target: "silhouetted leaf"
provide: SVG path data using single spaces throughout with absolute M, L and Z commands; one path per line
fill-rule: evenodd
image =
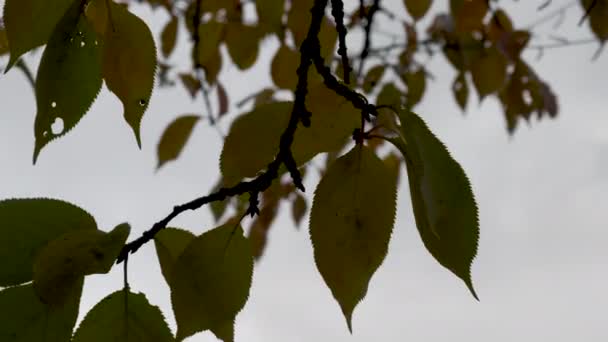
M 195 237 L 194 233 L 181 229 L 168 227 L 156 234 L 154 240 L 156 251 L 163 276 L 168 285 L 170 280 L 170 279 L 173 268 L 176 261 L 186 247 Z
M 77 230 L 68 232 L 48 243 L 37 255 L 33 268 L 34 289 L 43 302 L 55 307 L 63 305 L 68 298 L 72 290 L 85 275 L 107 273 L 112 267 L 130 232 L 130 226 L 126 224 L 121 224 L 108 233 L 97 230 Z
M 372 68 L 368 70 L 363 81 L 362 88 L 365 93 L 370 93 L 376 85 L 381 79 L 385 71 L 386 67 L 383 65 L 377 65 Z
M 284 8 L 285 0 L 258 0 L 254 3 L 256 3 L 257 14 L 259 19 L 259 25 L 263 27 L 266 31 L 281 34 L 282 26 L 282 17 L 284 12 Z
M 295 90 L 298 78 L 297 77 L 296 70 L 299 65 L 299 53 L 285 45 L 281 45 L 277 51 L 272 61 L 271 68 L 271 76 L 274 83 L 278 88 Z
M 10 52 L 8 41 L 6 34 L 6 31 L 3 26 L 2 28 L 0 25 L 0 56 L 4 55 Z
M 298 193 L 296 193 L 296 195 L 293 201 L 292 202 L 292 217 L 296 226 L 299 226 L 307 210 L 307 202 L 305 198 L 305 197 Z
M 33 159 L 35 163 L 42 148 L 50 141 L 65 134 L 75 126 L 86 113 L 98 94 L 102 83 L 100 49 L 95 32 L 80 11 L 80 4 L 75 2 L 56 26 L 43 53 L 37 75 L 35 88 L 37 109 L 35 124 L 35 136 L 36 140 Z
M 77 319 L 83 282 L 82 277 L 69 295 L 69 300 L 61 307 L 52 308 L 42 303 L 36 294 L 32 284 L 23 285 L 4 289 L 0 292 L 0 335 L 0 340 L 4 342 L 63 342 L 70 341 L 72 331 Z
M 94 218 L 85 211 L 78 207 L 63 201 L 48 199 L 12 199 L 0 201 L 0 247 L 0 287 L 15 285 L 32 280 L 33 274 L 32 269 L 36 255 L 50 241 L 68 232 L 79 230 L 96 231 L 96 223 Z
M 505 84 L 507 73 L 507 60 L 496 48 L 489 48 L 481 57 L 478 61 L 471 66 L 471 72 L 473 83 L 479 95 L 480 100 L 483 100 L 487 95 L 500 91 Z
M 200 120 L 200 116 L 196 115 L 185 115 L 177 118 L 168 125 L 163 133 L 163 134 L 157 148 L 157 156 L 158 158 L 157 169 L 159 169 L 167 162 L 177 159 L 187 142 L 191 134 L 195 124 Z
M 466 106 L 468 101 L 469 91 L 465 76 L 462 72 L 454 79 L 452 86 L 452 90 L 456 101 L 459 106 L 463 111 L 466 110 Z
M 587 19 L 591 30 L 599 41 L 603 44 L 608 38 L 608 3 L 604 0 L 598 0 L 594 2 L 594 0 L 581 0 L 581 4 L 584 11 L 586 11 L 593 3 L 594 5 L 593 9 L 590 12 Z
M 229 102 L 228 95 L 224 87 L 221 83 L 217 83 L 218 106 L 218 118 L 220 118 L 224 115 L 228 113 L 229 107 Z
M 176 16 L 172 16 L 170 21 L 165 25 L 161 34 L 161 50 L 164 57 L 168 58 L 171 53 L 174 49 L 176 44 L 177 39 L 178 25 L 178 19 Z
M 22 54 L 34 48 L 47 43 L 52 33 L 57 30 L 56 26 L 69 8 L 76 1 L 72 0 L 57 0 L 53 1 L 43 0 L 6 0 L 5 3 L 3 16 L 7 37 L 10 44 L 11 55 L 6 71 L 12 67 Z
M 402 103 L 401 99 L 403 95 L 401 90 L 400 90 L 392 83 L 388 83 L 384 85 L 377 98 L 377 105 L 386 105 L 390 106 L 396 110 L 400 110 Z
M 107 87 L 123 102 L 124 112 L 124 118 L 131 127 L 135 135 L 138 144 L 141 148 L 140 126 L 143 115 L 148 106 L 153 88 L 156 65 L 156 50 L 152 35 L 146 23 L 123 7 L 112 2 L 111 11 L 111 25 L 107 26 L 105 35 L 103 59 L 103 75 Z
M 416 21 L 422 18 L 428 11 L 432 4 L 432 0 L 404 0 L 404 4 L 408 12 L 412 17 Z
M 175 341 L 159 308 L 150 304 L 143 293 L 137 294 L 129 292 L 125 299 L 125 290 L 119 290 L 107 296 L 89 311 L 77 330 L 72 341 L 77 342 L 141 341 L 167 342 Z
M 244 236 L 241 228 L 232 224 L 226 224 L 205 233 L 191 241 L 174 265 L 170 282 L 172 302 L 178 328 L 176 340 L 180 341 L 198 332 L 210 329 L 221 336 L 225 335 L 227 322 L 231 322 L 246 303 L 249 293 L 253 270 L 253 260 L 248 240 Z
M 358 145 L 331 165 L 317 186 L 310 216 L 310 233 L 314 251 L 315 261 L 320 273 L 341 307 L 350 330 L 352 331 L 351 320 L 354 308 L 367 292 L 368 284 L 373 274 L 383 261 L 386 254 L 394 222 L 396 206 L 396 193 L 395 182 L 383 163 L 371 149 Z
M 257 59 L 260 39 L 263 37 L 257 26 L 252 26 L 239 23 L 230 23 L 226 25 L 225 40 L 228 52 L 232 60 L 237 67 L 242 70 L 248 69 L 254 64 Z
M 483 28 L 483 20 L 489 8 L 488 6 L 489 0 L 450 0 L 450 12 L 454 19 L 456 27 L 458 30 L 467 32 Z
M 411 112 L 403 111 L 400 115 L 403 136 L 389 140 L 398 147 L 405 157 L 412 201 L 416 223 L 424 245 L 439 263 L 450 270 L 464 281 L 475 298 L 477 298 L 471 279 L 470 268 L 477 251 L 479 235 L 478 212 L 469 181 L 461 166 L 452 158 L 442 142 L 435 137 L 420 117 Z
M 202 86 L 199 80 L 190 74 L 184 73 L 180 73 L 182 74 L 179 74 L 180 79 L 185 88 L 186 88 L 193 99 L 197 96 L 196 95 L 201 88 Z

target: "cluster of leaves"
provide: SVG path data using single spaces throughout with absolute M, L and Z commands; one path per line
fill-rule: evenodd
M 354 308 L 365 297 L 370 279 L 386 257 L 395 219 L 400 166 L 405 163 L 416 224 L 424 245 L 439 263 L 462 279 L 476 299 L 470 268 L 476 253 L 479 234 L 477 206 L 464 170 L 412 109 L 422 100 L 430 73 L 419 60 L 421 54 L 433 55 L 437 47 L 458 72 L 452 86 L 456 102 L 465 109 L 471 83 L 481 99 L 493 94 L 503 105 L 508 126 L 512 132 L 520 118 L 528 119 L 532 113 L 557 115 L 556 96 L 521 57 L 532 33 L 515 29 L 507 13 L 484 0 L 451 0 L 449 12 L 437 14 L 422 40 L 417 22 L 427 15 L 433 1 L 403 1 L 412 21 L 403 21 L 405 42 L 377 48 L 372 45 L 374 16 L 388 15 L 378 0 L 345 14 L 341 0 L 331 0 L 332 12 L 326 12 L 327 0 L 190 1 L 148 0 L 149 6 L 166 10 L 171 16 L 160 37 L 163 62 L 157 63 L 155 43 L 147 25 L 124 6 L 108 0 L 6 0 L 3 28 L 0 32 L 0 54 L 11 53 L 7 69 L 16 66 L 28 71 L 20 56 L 37 47 L 46 44 L 34 84 L 37 104 L 34 162 L 47 143 L 75 127 L 96 98 L 103 81 L 124 105 L 124 116 L 141 146 L 139 126 L 151 96 L 156 71 L 162 84 L 173 84 L 172 77 L 179 78 L 193 97 L 202 94 L 212 124 L 230 111 L 229 89 L 219 81 L 226 56 L 242 71 L 255 65 L 263 41 L 273 36 L 281 42 L 270 63 L 273 86 L 253 93 L 253 108 L 234 118 L 220 155 L 221 179 L 212 193 L 180 206 L 141 237 L 125 245 L 130 229 L 125 223 L 106 233 L 97 229 L 94 219 L 80 208 L 57 200 L 39 199 L 7 200 L 0 202 L 0 233 L 6 237 L 0 244 L 0 286 L 7 287 L 0 292 L 0 335 L 3 341 L 95 341 L 136 339 L 158 341 L 180 340 L 207 329 L 226 342 L 234 339 L 234 320 L 247 301 L 252 280 L 254 259 L 262 255 L 271 226 L 283 201 L 291 202 L 294 221 L 298 225 L 309 209 L 301 179 L 313 170 L 311 160 L 324 153 L 327 157 L 310 211 L 309 230 L 317 268 L 343 312 L 350 330 Z M 132 293 L 126 281 L 127 256 L 153 238 L 162 273 L 171 290 L 172 308 L 179 328 L 173 337 L 159 309 L 149 304 L 144 295 Z M 99 302 L 73 332 L 85 275 L 108 272 L 115 260 L 125 261 L 125 287 Z M 177 158 L 202 115 L 190 114 L 177 117 L 166 129 L 158 145 L 158 167 Z M 208 203 L 219 226 L 197 236 L 186 230 L 166 227 L 175 216 Z M 192 70 L 180 71 L 168 62 L 182 25 L 192 38 Z M 607 1 L 582 1 L 588 13 L 591 28 L 601 42 L 606 40 Z M 365 43 L 358 56 L 348 56 L 345 33 L 358 28 L 363 30 Z M 257 11 L 257 21 L 244 20 L 244 6 L 252 6 Z M 247 236 L 240 225 L 246 213 L 253 215 Z M 217 118 L 209 97 L 209 92 L 217 93 Z M 380 61 L 365 68 L 366 60 Z M 278 100 L 288 93 L 294 100 Z M 388 141 L 394 148 L 380 148 Z

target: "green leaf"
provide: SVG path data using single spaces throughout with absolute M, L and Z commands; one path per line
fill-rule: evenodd
M 396 182 L 391 177 L 391 173 L 370 148 L 358 145 L 345 155 L 336 160 L 329 168 L 317 186 L 310 216 L 310 233 L 316 265 L 325 282 L 340 305 L 350 330 L 352 331 L 352 313 L 355 307 L 366 295 L 369 281 L 386 256 L 395 216 L 396 204 Z
M 170 21 L 166 24 L 161 33 L 161 50 L 164 57 L 168 58 L 173 51 L 176 45 L 178 28 L 178 19 L 176 16 L 172 16 Z
M 220 165 L 225 184 L 230 185 L 246 177 L 254 177 L 259 171 L 264 169 L 273 159 L 278 151 L 280 137 L 288 122 L 292 107 L 292 102 L 280 102 L 260 105 L 250 112 L 242 115 L 234 121 L 228 135 L 225 140 L 221 156 Z M 359 112 L 343 99 L 321 84 L 310 89 L 307 99 L 307 108 L 313 113 L 310 128 L 300 127 L 295 133 L 292 151 L 296 162 L 299 166 L 308 161 L 319 153 L 332 151 L 341 148 L 357 126 L 360 117 Z M 242 153 L 245 149 L 249 153 Z
M 167 162 L 177 159 L 187 142 L 191 134 L 195 124 L 199 121 L 200 116 L 196 115 L 185 115 L 175 119 L 175 120 L 168 125 L 163 134 L 157 148 L 157 152 L 158 160 L 157 169 L 159 169 Z
M 393 109 L 398 110 L 401 108 L 402 102 L 401 97 L 402 99 L 402 92 L 392 83 L 388 83 L 384 85 L 377 98 L 377 105 L 387 105 L 392 107 Z
M 4 8 L 4 13 L 3 17 L 6 30 L 7 37 L 10 43 L 10 60 L 5 72 L 9 70 L 17 61 L 21 55 L 30 50 L 46 43 L 57 25 L 68 9 L 76 0 L 57 0 L 53 1 L 43 0 L 6 0 Z
M 0 292 L 0 341 L 7 342 L 63 342 L 70 341 L 72 331 L 77 319 L 83 282 L 82 277 L 70 293 L 69 300 L 61 307 L 51 308 L 40 301 L 31 284 L 7 288 Z
M 111 19 L 106 29 L 103 57 L 103 76 L 107 86 L 123 103 L 124 111 L 124 118 L 133 130 L 138 144 L 141 148 L 140 126 L 143 115 L 148 106 L 153 88 L 157 59 L 153 37 L 146 23 L 123 7 L 112 2 L 110 9 Z
M 188 231 L 176 228 L 165 228 L 156 235 L 154 239 L 155 246 L 161 269 L 165 281 L 169 284 L 171 274 L 174 264 L 183 251 L 191 241 L 195 238 L 194 234 Z
M 68 297 L 70 290 L 84 275 L 107 273 L 113 265 L 129 234 L 131 227 L 127 224 L 121 224 L 108 233 L 97 230 L 80 230 L 68 232 L 50 242 L 39 252 L 33 267 L 34 288 L 43 302 L 53 306 L 62 305 Z
M 175 341 L 159 308 L 150 304 L 143 293 L 137 294 L 129 292 L 125 299 L 125 290 L 119 290 L 107 296 L 89 311 L 77 330 L 72 341 L 77 342 L 141 341 L 167 342 Z
M 35 123 L 35 135 L 34 164 L 43 147 L 52 140 L 65 134 L 75 126 L 86 113 L 98 94 L 102 84 L 101 71 L 100 45 L 94 30 L 80 11 L 80 2 L 76 1 L 57 25 L 50 38 L 41 60 L 37 75 L 35 88 L 37 108 Z
M 591 30 L 598 40 L 603 44 L 608 38 L 608 3 L 605 1 L 581 0 L 580 2 L 582 7 L 585 12 L 593 5 L 593 9 L 591 10 L 587 19 Z
M 173 268 L 170 282 L 172 303 L 178 328 L 176 340 L 180 341 L 198 332 L 210 329 L 217 335 L 225 336 L 228 322 L 232 322 L 246 303 L 249 293 L 253 270 L 253 259 L 249 242 L 243 235 L 242 227 L 232 224 L 226 224 L 205 233 L 193 240 L 179 257 Z
M 404 4 L 408 12 L 412 17 L 416 21 L 420 20 L 428 11 L 430 8 L 433 0 L 404 0 Z
M 0 247 L 0 286 L 8 286 L 15 285 L 32 280 L 33 275 L 32 269 L 35 258 L 39 251 L 50 241 L 68 232 L 78 230 L 85 230 L 92 231 L 96 230 L 96 223 L 93 217 L 85 211 L 78 207 L 63 201 L 48 199 L 12 199 L 0 201 Z
M 422 68 L 414 72 L 408 72 L 402 75 L 402 79 L 407 87 L 406 100 L 406 107 L 411 108 L 420 102 L 424 95 L 426 88 L 426 71 Z
M 438 262 L 463 280 L 475 298 L 478 299 L 471 280 L 470 268 L 477 251 L 479 235 L 478 212 L 469 181 L 459 163 L 453 159 L 441 141 L 436 138 L 420 117 L 411 112 L 404 111 L 400 115 L 403 136 L 389 140 L 398 147 L 405 157 L 414 214 L 419 233 L 425 246 Z

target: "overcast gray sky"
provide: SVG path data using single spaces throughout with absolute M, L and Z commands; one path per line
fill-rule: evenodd
M 456 106 L 449 87 L 455 72 L 438 56 L 428 64 L 435 77 L 417 110 L 469 174 L 480 209 L 481 238 L 479 252 L 473 266 L 473 279 L 482 302 L 475 302 L 462 282 L 432 259 L 421 243 L 415 227 L 406 182 L 401 182 L 396 224 L 386 260 L 372 279 L 366 299 L 356 307 L 353 322 L 354 331 L 351 337 L 338 306 L 316 270 L 307 231 L 294 229 L 288 210 L 283 211 L 272 230 L 264 259 L 256 265 L 250 299 L 236 321 L 236 341 L 447 341 L 607 341 L 608 281 L 608 121 L 606 87 L 608 76 L 608 56 L 602 55 L 591 63 L 597 44 L 545 51 L 544 57 L 536 62 L 536 52 L 526 53 L 526 58 L 559 96 L 560 111 L 558 119 L 520 125 L 514 136 L 507 135 L 500 105 L 492 98 L 479 104 L 474 94 L 464 117 Z M 205 122 L 199 123 L 180 159 L 155 173 L 155 146 L 164 127 L 178 114 L 202 112 L 201 99 L 192 102 L 182 88 L 156 90 L 142 124 L 143 151 L 138 150 L 130 128 L 123 122 L 121 103 L 104 89 L 91 110 L 73 131 L 43 150 L 36 166 L 31 165 L 33 146 L 34 94 L 21 73 L 16 70 L 0 77 L 0 100 L 3 106 L 0 130 L 1 198 L 26 197 L 51 197 L 67 200 L 90 211 L 104 231 L 125 220 L 133 226 L 132 239 L 168 213 L 172 206 L 206 193 L 218 178 L 221 141 L 216 131 Z M 134 291 L 145 292 L 150 302 L 161 307 L 174 329 L 168 290 L 161 276 L 153 246 L 149 244 L 130 259 L 130 282 Z M 257 72 L 242 75 L 232 66 L 227 66 L 220 77 L 234 102 L 269 83 L 268 64 L 277 41 L 268 41 Z M 99 300 L 122 286 L 122 269 L 116 268 L 107 275 L 87 277 L 80 317 Z M 207 208 L 184 214 L 171 224 L 199 233 L 214 227 Z M 535 8 L 545 1 L 502 1 L 520 27 L 538 17 Z M 587 26 L 577 27 L 581 12 L 578 7 L 570 10 L 559 32 L 570 38 L 586 38 L 592 36 Z M 157 31 L 168 18 L 137 7 L 138 13 Z M 191 338 L 187 341 L 216 341 L 208 331 Z M 400 0 L 385 1 L 389 6 L 404 14 Z M 446 10 L 448 1 L 435 1 L 433 11 Z M 545 37 L 552 32 L 550 23 L 537 29 Z M 173 59 L 187 58 L 186 45 Z M 547 12 L 568 2 L 554 0 Z M 308 197 L 316 184 L 308 181 Z M 39 53 L 27 59 L 32 63 L 39 58 Z M 182 31 L 182 44 L 188 39 Z

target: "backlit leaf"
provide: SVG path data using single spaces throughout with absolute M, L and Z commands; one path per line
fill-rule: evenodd
M 185 115 L 177 118 L 168 125 L 163 133 L 163 134 L 157 148 L 157 154 L 158 160 L 157 169 L 161 168 L 165 163 L 177 159 L 187 142 L 191 134 L 195 124 L 200 120 L 200 116 L 196 115 Z
M 431 6 L 433 0 L 404 0 L 404 4 L 408 12 L 416 21 L 422 18 L 427 12 Z
M 402 79 L 407 86 L 406 101 L 406 107 L 411 108 L 420 102 L 424 95 L 426 88 L 426 74 L 425 70 L 421 68 L 421 69 L 412 72 L 408 72 L 402 75 Z
M 296 70 L 299 65 L 299 53 L 286 45 L 281 45 L 277 51 L 272 61 L 271 68 L 271 76 L 274 83 L 278 88 L 295 90 L 298 78 L 297 77 Z
M 50 241 L 68 232 L 79 230 L 95 231 L 97 227 L 94 218 L 84 210 L 71 204 L 59 200 L 45 199 L 12 199 L 0 201 L 0 247 L 0 287 L 15 285 L 32 280 L 33 274 L 32 269 L 35 258 L 41 249 Z
M 4 289 L 0 292 L 0 336 L 0 341 L 7 342 L 63 342 L 70 341 L 72 331 L 78 316 L 83 280 L 80 279 L 69 295 L 68 300 L 62 307 L 49 307 L 40 301 L 35 292 L 32 284 L 23 285 Z
M 385 105 L 390 106 L 396 110 L 400 109 L 402 104 L 402 91 L 397 88 L 393 83 L 388 83 L 384 85 L 377 98 L 377 105 Z
M 4 13 L 3 17 L 7 36 L 10 46 L 11 55 L 6 71 L 10 69 L 23 53 L 46 43 L 49 39 L 56 26 L 75 0 L 57 0 L 53 1 L 43 0 L 5 0 Z
M 470 267 L 477 252 L 479 235 L 478 212 L 469 181 L 461 166 L 451 156 L 441 141 L 436 138 L 419 116 L 411 112 L 404 111 L 400 115 L 403 137 L 391 139 L 404 155 L 407 167 L 410 190 L 416 223 L 424 245 L 440 264 L 447 268 L 463 280 L 475 298 L 477 298 L 471 279 Z
M 244 70 L 250 68 L 255 62 L 258 56 L 259 44 L 262 35 L 257 26 L 246 25 L 241 23 L 230 23 L 226 25 L 226 31 L 225 40 L 229 55 L 234 63 L 239 69 Z
M 226 322 L 231 322 L 246 303 L 249 293 L 253 270 L 253 260 L 248 240 L 243 235 L 242 227 L 232 224 L 226 224 L 205 233 L 191 241 L 174 265 L 170 282 L 172 303 L 178 328 L 176 340 L 180 341 L 198 332 L 210 329 L 217 331 L 219 335 L 224 335 Z
M 79 230 L 68 232 L 48 243 L 38 254 L 33 266 L 33 272 L 34 288 L 43 302 L 53 306 L 60 306 L 65 302 L 72 290 L 85 275 L 107 273 L 112 267 L 130 232 L 129 224 L 121 224 L 108 233 L 98 230 Z
M 258 106 L 252 111 L 242 115 L 234 121 L 228 135 L 225 140 L 221 156 L 220 167 L 226 184 L 230 185 L 246 177 L 253 177 L 267 166 L 273 159 L 278 151 L 280 136 L 288 122 L 292 107 L 292 102 L 278 102 Z M 336 95 L 322 84 L 310 90 L 307 106 L 313 113 L 311 120 L 311 126 L 307 128 L 302 127 L 296 131 L 292 148 L 295 161 L 299 165 L 303 164 L 319 153 L 331 151 L 340 148 L 358 125 L 358 112 L 342 98 Z M 245 150 L 249 153 L 241 153 Z
M 155 246 L 161 269 L 165 281 L 169 284 L 171 274 L 174 264 L 183 251 L 187 246 L 196 236 L 192 233 L 183 229 L 173 228 L 166 228 L 157 233 L 154 239 Z
M 102 84 L 100 46 L 95 32 L 80 11 L 80 3 L 76 1 L 56 26 L 43 53 L 37 75 L 35 88 L 37 109 L 35 124 L 35 135 L 34 164 L 43 146 L 52 140 L 65 134 L 75 126 L 86 113 L 98 94 Z
M 484 54 L 471 67 L 471 74 L 474 85 L 479 95 L 480 100 L 482 100 L 488 95 L 498 91 L 505 85 L 507 74 L 507 60 L 496 48 L 491 48 L 486 50 Z
M 174 341 L 172 334 L 159 308 L 150 304 L 144 294 L 129 293 L 125 299 L 125 290 L 119 290 L 107 296 L 89 311 L 74 334 L 73 342 L 84 342 L 135 341 L 141 342 L 145 341 L 164 342 Z
M 176 44 L 177 39 L 178 21 L 178 17 L 172 16 L 170 21 L 165 25 L 161 34 L 161 50 L 164 57 L 168 58 L 171 53 L 174 49 Z
M 331 164 L 316 189 L 310 217 L 310 234 L 313 246 L 316 265 L 325 282 L 340 305 L 350 330 L 352 331 L 351 321 L 354 308 L 366 295 L 369 281 L 386 256 L 394 221 L 396 206 L 396 183 L 382 161 L 368 147 L 356 146 L 349 152 Z
M 288 14 L 287 25 L 293 35 L 295 46 L 299 49 L 307 34 L 311 20 L 311 15 L 310 10 L 314 2 L 313 0 L 300 0 L 296 1 L 292 1 L 290 10 Z M 336 28 L 332 21 L 324 16 L 319 34 L 319 39 L 321 47 L 321 56 L 324 58 L 328 58 L 332 56 L 334 51 L 337 40 L 337 33 Z
M 124 110 L 123 116 L 134 132 L 137 143 L 141 148 L 140 126 L 143 115 L 148 106 L 153 88 L 156 65 L 156 50 L 152 35 L 146 23 L 123 7 L 112 2 L 111 9 L 111 25 L 107 26 L 105 35 L 103 59 L 103 74 L 107 87 L 121 100 Z

